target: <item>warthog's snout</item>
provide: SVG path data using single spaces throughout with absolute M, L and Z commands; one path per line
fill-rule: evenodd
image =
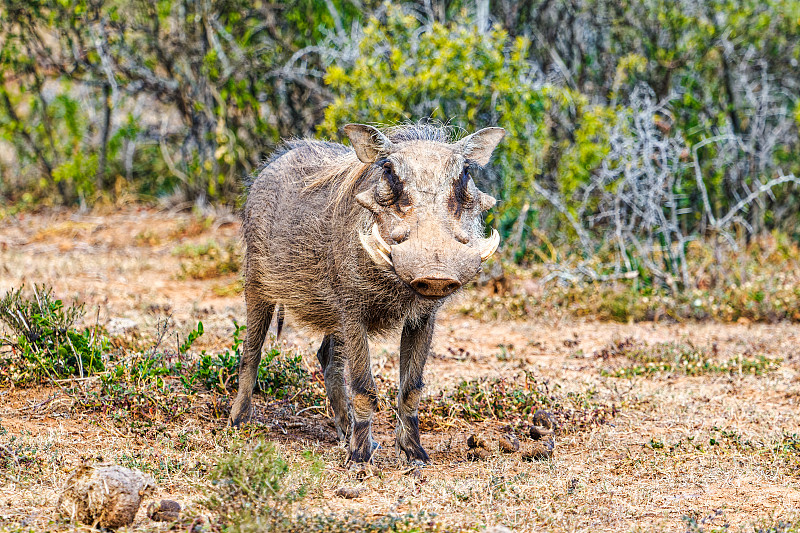
M 396 274 L 419 294 L 428 298 L 443 298 L 452 294 L 475 276 L 482 262 L 488 259 L 495 251 L 499 243 L 499 236 L 494 229 L 490 237 L 472 242 L 468 239 L 451 238 L 433 224 L 420 224 L 419 229 L 410 235 L 406 234 L 399 244 L 390 245 L 381 234 L 378 224 L 374 223 L 369 234 L 360 234 L 362 245 L 376 263 L 394 268 Z
M 448 296 L 460 288 L 462 284 L 459 280 L 452 278 L 426 277 L 422 277 L 413 280 L 410 284 L 417 292 L 426 297 L 443 297 Z

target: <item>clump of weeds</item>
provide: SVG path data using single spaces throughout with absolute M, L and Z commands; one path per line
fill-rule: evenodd
M 186 244 L 179 246 L 174 250 L 174 254 L 182 259 L 180 266 L 182 272 L 177 276 L 181 279 L 206 280 L 238 273 L 241 267 L 241 258 L 234 240 L 220 245 L 213 239 L 201 244 Z
M 29 293 L 23 293 L 24 287 L 9 290 L 0 301 L 0 321 L 7 327 L 8 333 L 0 333 L 0 383 L 8 383 L 18 386 L 30 385 L 46 379 L 54 380 L 75 377 L 85 377 L 104 370 L 105 364 L 103 355 L 109 346 L 108 340 L 97 325 L 90 328 L 77 328 L 76 323 L 85 315 L 84 304 L 64 305 L 63 301 L 55 297 L 52 289 L 44 285 L 34 285 Z
M 513 379 L 503 378 L 462 380 L 454 389 L 444 391 L 424 401 L 420 408 L 427 414 L 419 417 L 421 421 L 434 424 L 447 424 L 448 420 L 458 419 L 479 422 L 490 419 L 521 425 L 527 423 L 537 410 L 543 409 L 551 413 L 558 425 L 561 432 L 579 431 L 595 425 L 606 423 L 616 415 L 618 407 L 600 402 L 594 389 L 583 392 L 562 392 L 559 385 L 551 385 L 548 381 L 535 378 L 531 372 L 527 371 Z
M 309 514 L 299 507 L 309 497 L 318 497 L 321 493 L 322 477 L 324 462 L 310 451 L 301 452 L 290 461 L 281 455 L 273 443 L 258 440 L 248 445 L 230 447 L 235 450 L 224 457 L 210 470 L 211 485 L 203 505 L 216 516 L 216 527 L 228 532 L 335 533 L 361 532 L 366 533 L 441 533 L 467 531 L 460 529 L 446 529 L 437 523 L 434 515 L 424 513 L 414 514 L 375 516 L 367 512 L 351 512 L 343 514 L 317 513 Z
M 245 328 L 234 321 L 234 331 L 231 345 L 222 352 L 209 353 L 204 349 L 198 356 L 190 353 L 193 343 L 205 333 L 202 321 L 175 350 L 160 349 L 161 341 L 166 334 L 167 322 L 160 326 L 159 339 L 151 349 L 122 354 L 111 360 L 106 371 L 99 375 L 99 386 L 88 390 L 77 386 L 72 393 L 78 407 L 85 411 L 105 413 L 121 425 L 127 425 L 136 431 L 157 428 L 174 421 L 202 406 L 210 413 L 210 419 L 226 416 L 225 402 L 238 388 L 238 365 L 243 347 Z M 299 353 L 272 345 L 263 356 L 257 380 L 257 390 L 272 400 L 293 403 L 300 407 L 323 406 L 325 401 L 324 382 L 320 376 L 307 370 Z M 209 401 L 199 404 L 198 400 L 210 397 Z
M 290 465 L 278 452 L 274 444 L 260 440 L 237 449 L 221 459 L 210 473 L 212 488 L 204 505 L 218 516 L 220 524 L 230 531 L 283 531 L 283 525 L 291 522 L 294 505 L 306 497 L 309 491 L 318 488 L 323 467 L 322 461 L 309 452 L 304 454 L 302 464 Z

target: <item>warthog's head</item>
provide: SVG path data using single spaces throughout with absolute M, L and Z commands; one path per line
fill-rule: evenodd
M 393 136 L 393 141 L 374 127 L 350 123 L 344 128 L 360 161 L 374 165 L 378 178 L 374 186 L 356 195 L 356 201 L 374 214 L 374 224 L 360 236 L 363 247 L 376 263 L 393 269 L 400 278 L 420 295 L 430 298 L 442 298 L 451 294 L 475 276 L 481 264 L 493 254 L 499 243 L 499 236 L 495 230 L 489 238 L 485 239 L 481 213 L 493 207 L 497 200 L 478 190 L 470 174 L 470 168 L 488 163 L 492 152 L 505 133 L 503 128 L 485 128 L 454 143 Z

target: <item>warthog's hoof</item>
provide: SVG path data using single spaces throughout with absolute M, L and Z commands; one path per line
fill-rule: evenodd
M 361 464 L 372 464 L 375 452 L 381 447 L 376 441 L 370 439 L 369 442 L 358 450 L 351 450 L 348 457 L 348 462 L 354 465 Z
M 398 439 L 396 443 L 396 447 L 398 458 L 402 460 L 402 454 L 405 454 L 405 461 L 412 465 L 420 465 L 429 464 L 431 461 L 429 456 L 424 448 L 418 443 L 408 443 L 405 445 L 401 444 Z
M 250 421 L 252 411 L 251 406 L 251 401 L 248 399 L 241 398 L 237 396 L 230 411 L 229 420 L 229 424 L 233 427 L 237 427 Z

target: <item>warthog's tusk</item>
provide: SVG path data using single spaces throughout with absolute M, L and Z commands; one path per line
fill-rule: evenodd
M 493 255 L 499 245 L 500 241 L 500 237 L 498 231 L 492 228 L 492 233 L 490 237 L 486 240 L 486 244 L 482 248 L 480 252 L 481 258 L 482 261 L 486 261 L 489 257 Z
M 360 241 L 363 247 L 373 261 L 378 265 L 385 264 L 392 267 L 393 263 L 389 256 L 390 252 L 386 243 L 382 238 L 377 243 L 376 234 L 380 237 L 375 225 L 373 226 L 373 230 L 371 234 L 366 234 L 358 232 Z M 388 253 L 381 249 L 382 245 L 386 245 Z
M 374 223 L 372 227 L 372 235 L 378 245 L 378 250 L 382 252 L 387 255 L 391 255 L 391 248 L 382 237 L 377 223 Z

